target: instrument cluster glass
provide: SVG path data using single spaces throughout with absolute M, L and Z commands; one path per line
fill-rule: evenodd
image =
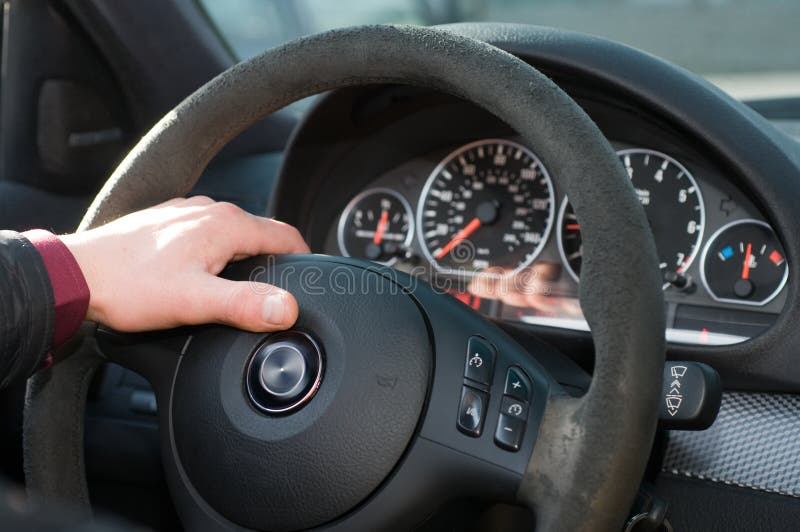
M 376 187 L 361 191 L 342 210 L 335 233 L 340 254 L 386 264 L 410 273 L 420 272 L 429 283 L 442 278 L 453 281 L 446 290 L 478 311 L 494 317 L 574 330 L 588 330 L 578 299 L 582 254 L 581 225 L 566 196 L 558 194 L 558 175 L 551 176 L 538 155 L 515 139 L 491 138 L 468 143 L 436 159 L 422 158 L 376 182 Z M 743 341 L 759 332 L 779 308 L 789 273 L 783 248 L 768 223 L 752 217 L 754 209 L 737 207 L 737 202 L 747 202 L 740 194 L 737 201 L 703 169 L 702 182 L 675 156 L 648 148 L 625 147 L 616 152 L 643 207 L 655 239 L 671 323 L 666 339 L 682 343 L 719 345 Z M 757 307 L 768 314 L 741 316 L 734 313 Z M 707 208 L 703 186 L 713 202 Z

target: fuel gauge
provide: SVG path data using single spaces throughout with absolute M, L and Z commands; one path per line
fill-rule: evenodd
M 788 271 L 784 250 L 770 226 L 762 221 L 747 219 L 729 223 L 718 230 L 710 239 L 703 253 L 703 263 L 701 273 L 703 283 L 712 297 L 719 301 L 751 305 L 764 305 L 778 295 L 787 281 Z
M 410 206 L 405 198 L 393 190 L 384 188 L 374 188 L 363 192 L 354 197 L 345 208 L 340 218 L 338 229 L 338 241 L 341 252 L 345 256 L 360 258 L 390 265 L 395 262 L 399 254 L 403 253 L 413 239 L 413 215 Z

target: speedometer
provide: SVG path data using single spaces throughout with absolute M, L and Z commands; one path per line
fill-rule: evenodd
M 654 237 L 660 262 L 659 266 L 665 278 L 664 287 L 670 286 L 666 279 L 683 274 L 693 262 L 698 253 L 704 227 L 705 213 L 702 195 L 695 180 L 688 170 L 672 157 L 653 150 L 635 148 L 622 150 L 618 154 L 632 182 L 638 197 L 643 206 Z M 570 274 L 577 281 L 579 277 L 582 258 L 582 242 L 579 222 L 571 206 L 565 199 L 559 215 L 558 239 L 560 252 Z
M 551 229 L 554 216 L 554 196 L 552 184 L 545 168 L 532 152 L 518 143 L 502 139 L 487 139 L 468 144 L 457 149 L 438 164 L 426 182 L 419 203 L 417 215 L 417 230 L 424 254 L 437 271 L 462 275 L 474 275 L 481 272 L 497 275 L 506 275 L 523 269 L 535 259 L 544 245 Z

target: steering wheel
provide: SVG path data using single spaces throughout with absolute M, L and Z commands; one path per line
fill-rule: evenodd
M 584 248 L 580 290 L 581 304 L 593 336 L 597 359 L 590 388 L 581 398 L 569 395 L 538 362 L 500 329 L 459 302 L 402 273 L 356 260 L 323 256 L 258 257 L 229 265 L 222 275 L 233 279 L 272 282 L 294 293 L 301 313 L 294 331 L 278 334 L 254 334 L 216 325 L 130 336 L 99 328 L 75 354 L 34 377 L 29 384 L 24 431 L 27 483 L 33 497 L 66 501 L 90 511 L 81 446 L 87 385 L 97 364 L 107 359 L 137 371 L 151 382 L 156 392 L 164 469 L 179 515 L 187 530 L 409 530 L 445 502 L 461 497 L 528 505 L 540 530 L 620 530 L 631 505 L 652 446 L 664 353 L 664 311 L 654 243 L 642 209 L 612 147 L 578 105 L 544 75 L 517 58 L 483 42 L 435 28 L 374 26 L 336 30 L 291 42 L 229 69 L 196 91 L 155 125 L 119 166 L 93 202 L 79 229 L 86 230 L 125 214 L 189 192 L 209 162 L 236 135 L 270 113 L 301 98 L 324 91 L 359 84 L 391 83 L 418 85 L 453 94 L 487 109 L 519 132 L 564 187 L 582 224 Z

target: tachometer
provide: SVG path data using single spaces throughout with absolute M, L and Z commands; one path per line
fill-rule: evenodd
M 394 263 L 397 257 L 413 240 L 413 214 L 407 200 L 397 192 L 384 188 L 375 188 L 363 192 L 354 197 L 343 210 L 338 227 L 338 239 L 340 250 L 344 256 L 356 257 L 382 263 L 388 265 Z
M 457 149 L 438 164 L 428 179 L 421 195 L 417 215 L 417 230 L 424 254 L 437 271 L 462 275 L 471 275 L 488 270 L 494 275 L 504 275 L 518 271 L 531 263 L 542 249 L 550 232 L 554 216 L 554 194 L 549 175 L 537 157 L 529 150 L 518 143 L 502 139 L 487 139 L 468 144 Z
M 699 250 L 705 223 L 705 210 L 702 195 L 694 178 L 685 167 L 673 158 L 657 151 L 639 148 L 622 150 L 618 154 L 631 179 L 639 199 L 643 206 L 656 242 L 661 270 L 665 277 L 664 289 L 670 284 L 665 280 L 684 273 L 693 262 Z M 560 253 L 570 275 L 577 281 L 580 275 L 582 255 L 582 243 L 579 221 L 566 198 L 559 213 L 558 236 Z

